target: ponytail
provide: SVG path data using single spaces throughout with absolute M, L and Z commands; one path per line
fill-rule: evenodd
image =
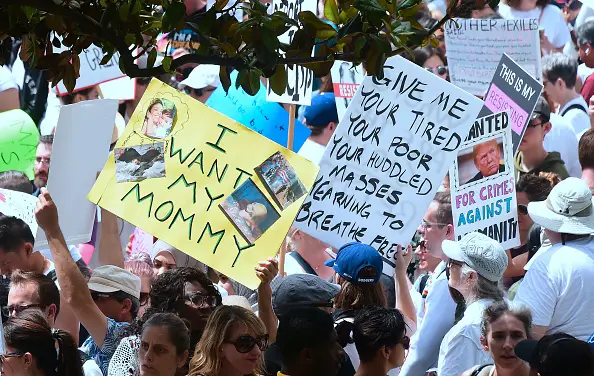
M 82 375 L 82 363 L 78 348 L 72 336 L 68 333 L 64 331 L 55 329 L 51 329 L 52 336 L 56 340 L 58 347 L 57 370 L 57 374 L 60 376 L 77 376 Z
M 354 343 L 352 336 L 353 331 L 355 327 L 354 323 L 348 320 L 343 320 L 337 324 L 335 328 L 337 333 L 337 341 L 343 348 L 350 344 Z

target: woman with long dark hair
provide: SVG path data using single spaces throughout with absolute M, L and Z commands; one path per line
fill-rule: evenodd
M 83 371 L 81 359 L 75 342 L 70 334 L 59 330 L 51 329 L 42 312 L 38 310 L 32 309 L 23 312 L 18 316 L 10 317 L 4 325 L 4 339 L 6 343 L 6 353 L 0 355 L 1 375 L 6 376 L 83 376 Z

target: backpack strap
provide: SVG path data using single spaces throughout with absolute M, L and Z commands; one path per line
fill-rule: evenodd
M 493 367 L 492 365 L 486 364 L 488 365 L 483 365 L 476 368 L 471 375 L 472 376 L 488 375 L 488 371 L 489 373 L 492 366 Z M 484 372 L 487 371 L 487 373 Z
M 79 349 L 78 351 L 80 359 L 81 359 L 81 363 L 84 365 L 87 361 L 92 360 L 92 359 L 88 354 L 83 351 Z
M 293 252 L 289 253 L 289 255 L 294 258 L 307 274 L 318 275 L 311 265 L 306 262 L 303 258 L 298 252 Z
M 584 108 L 581 104 L 575 103 L 574 103 L 564 110 L 561 114 L 561 116 L 563 116 L 573 109 L 577 109 L 582 111 L 587 114 L 588 114 L 587 109 Z

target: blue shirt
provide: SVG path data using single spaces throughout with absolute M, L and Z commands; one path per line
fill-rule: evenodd
M 101 370 L 103 375 L 107 376 L 108 372 L 108 368 L 110 360 L 118 346 L 120 337 L 120 329 L 129 325 L 127 322 L 117 322 L 111 318 L 107 318 L 107 325 L 106 336 L 105 336 L 103 345 L 100 349 L 91 337 L 87 338 L 80 349 L 95 361 Z

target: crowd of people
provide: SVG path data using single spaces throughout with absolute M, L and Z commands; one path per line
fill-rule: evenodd
M 0 213 L 0 297 L 1 315 L 0 365 L 1 375 L 56 376 L 182 376 L 355 376 L 529 376 L 594 376 L 594 265 L 594 74 L 594 10 L 577 1 L 507 0 L 494 9 L 484 2 L 462 15 L 469 18 L 537 18 L 540 24 L 544 91 L 531 115 L 515 161 L 519 246 L 510 250 L 478 231 L 456 239 L 448 175 L 425 212 L 413 242 L 398 247 L 393 275 L 386 275 L 381 255 L 371 246 L 355 242 L 334 249 L 296 228 L 291 228 L 282 247 L 287 252 L 281 276 L 277 258 L 263 260 L 253 269 L 261 284 L 254 291 L 148 233 L 101 209 L 89 244 L 67 244 L 60 228 L 59 211 L 47 188 L 55 127 L 60 106 L 98 98 L 102 95 L 96 86 L 60 98 L 41 73 L 18 59 L 19 41 L 14 41 L 12 64 L 0 68 L 0 111 L 22 108 L 41 129 L 32 182 L 21 170 L 0 172 L 0 187 L 37 196 L 36 220 L 49 242 L 47 249 L 35 251 L 35 236 L 25 221 Z M 329 75 L 323 78 L 309 105 L 298 112 L 312 133 L 298 153 L 317 164 L 340 121 Z M 158 77 L 204 104 L 221 83 L 218 66 L 189 64 L 176 74 Z M 444 80 L 449 80 L 446 46 L 439 32 L 440 46 L 418 48 L 404 56 Z M 151 79 L 141 78 L 135 80 L 135 99 L 121 102 L 112 137 L 112 150 Z M 434 0 L 420 6 L 418 20 L 429 28 L 447 11 L 448 1 Z M 188 18 L 204 10 L 204 0 L 185 0 Z M 501 156 L 495 152 L 484 158 L 499 172 Z M 480 178 L 491 173 L 476 162 Z M 138 60 L 146 66 L 146 56 Z

